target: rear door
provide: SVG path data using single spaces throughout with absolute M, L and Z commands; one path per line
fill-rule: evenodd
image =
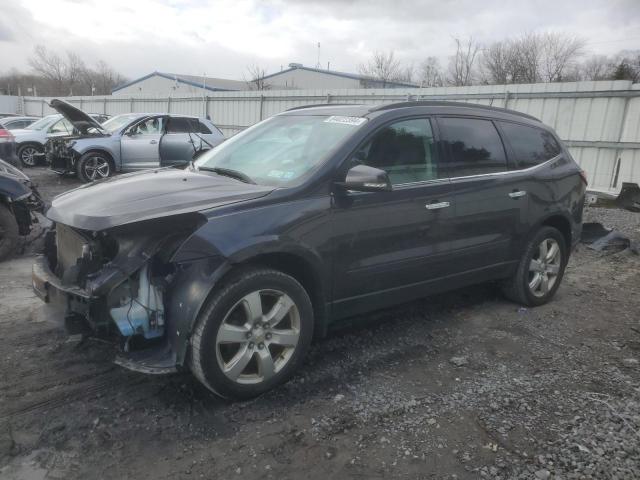
M 161 140 L 160 151 L 160 160 L 162 166 L 175 166 L 184 165 L 192 160 L 196 149 L 196 133 L 199 127 L 198 120 L 194 118 L 182 117 L 168 117 L 165 132 Z
M 453 194 L 446 167 L 442 160 L 430 119 L 425 116 L 395 121 L 382 127 L 360 146 L 348 163 L 352 165 L 359 163 L 386 170 L 393 185 L 393 192 L 347 192 L 334 197 L 333 225 L 335 242 L 334 253 L 334 315 L 345 316 L 422 296 L 429 292 L 429 283 L 446 274 L 450 260 L 449 236 L 454 209 Z
M 146 118 L 126 130 L 121 139 L 121 150 L 122 168 L 126 170 L 152 168 L 159 166 L 160 162 L 159 153 L 159 143 L 163 133 L 164 117 L 160 116 Z
M 528 198 L 523 183 L 526 174 L 517 171 L 509 162 L 504 144 L 497 128 L 492 119 L 460 116 L 441 116 L 438 120 L 444 148 L 449 157 L 452 187 L 455 195 L 456 213 L 451 240 L 451 247 L 457 260 L 455 267 L 460 273 L 477 274 L 479 279 L 484 279 L 492 272 L 499 275 L 508 270 L 519 255 L 518 245 L 527 228 Z

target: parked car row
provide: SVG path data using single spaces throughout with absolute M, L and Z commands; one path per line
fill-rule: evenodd
M 16 165 L 32 167 L 45 162 L 56 173 L 77 175 L 84 183 L 108 177 L 114 173 L 166 166 L 185 166 L 203 152 L 212 148 L 224 140 L 224 135 L 209 119 L 185 115 L 154 113 L 128 113 L 111 117 L 107 115 L 86 113 L 64 101 L 55 99 L 50 104 L 58 113 L 39 118 L 13 115 L 0 119 L 0 157 Z

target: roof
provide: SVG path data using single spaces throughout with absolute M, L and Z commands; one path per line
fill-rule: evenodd
M 205 89 L 211 91 L 231 91 L 246 90 L 247 86 L 246 82 L 242 81 L 223 79 L 212 77 L 199 76 L 179 74 L 169 73 L 155 71 L 144 76 L 121 85 L 113 89 L 112 93 L 125 88 L 152 77 L 157 76 L 192 86 Z
M 326 115 L 362 116 L 407 108 L 417 108 L 437 110 L 429 113 L 442 113 L 449 114 L 462 113 L 457 109 L 463 109 L 467 111 L 466 113 L 481 112 L 484 114 L 491 112 L 497 117 L 516 117 L 540 123 L 540 120 L 530 115 L 516 111 L 502 108 L 471 103 L 440 101 L 409 101 L 397 103 L 380 105 L 370 105 L 354 104 L 350 105 L 342 104 L 331 104 L 311 105 L 298 107 L 288 110 L 285 114 L 295 115 L 298 114 L 303 115 L 307 114 L 320 113 Z
M 321 69 L 302 66 L 294 66 L 284 70 L 264 76 L 263 80 L 276 77 L 276 76 L 296 70 L 303 70 L 350 79 L 368 81 L 373 83 L 391 85 L 401 87 L 417 87 L 417 85 L 403 82 L 389 81 L 385 81 L 368 76 L 359 74 L 347 73 L 338 71 Z

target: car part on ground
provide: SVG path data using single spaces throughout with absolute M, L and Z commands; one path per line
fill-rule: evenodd
M 45 148 L 46 157 L 51 169 L 60 174 L 76 174 L 85 183 L 105 178 L 116 172 L 131 171 L 169 166 L 185 166 L 203 150 L 208 150 L 224 140 L 222 133 L 207 119 L 171 114 L 125 114 L 113 117 L 101 125 L 91 119 L 89 115 L 67 103 L 57 99 L 51 101 L 51 106 L 59 111 L 76 128 L 73 135 L 51 137 L 46 143 Z
M 15 167 L 5 162 L 0 159 L 0 260 L 3 260 L 14 252 L 19 240 L 20 236 L 25 236 L 30 233 L 32 225 L 38 221 L 33 212 L 42 213 L 45 206 L 35 186 L 25 174 Z
M 640 254 L 640 245 L 636 242 L 632 241 L 629 237 L 618 231 L 606 228 L 600 223 L 583 223 L 583 231 L 581 239 L 582 243 L 587 244 L 589 248 L 598 251 L 622 251 L 628 249 L 633 253 Z
M 579 168 L 552 130 L 530 117 L 492 107 L 435 102 L 410 102 L 380 108 L 365 106 L 330 106 L 292 110 L 263 121 L 206 153 L 184 170 L 166 168 L 134 173 L 89 184 L 57 197 L 47 215 L 57 226 L 46 237 L 45 255 L 37 259 L 33 272 L 33 291 L 47 302 L 64 306 L 68 317 L 87 324 L 98 335 L 113 339 L 123 347 L 119 363 L 135 370 L 158 373 L 190 368 L 207 387 L 224 397 L 245 398 L 259 394 L 286 380 L 299 364 L 312 337 L 324 335 L 332 323 L 351 316 L 478 282 L 504 280 L 507 296 L 530 307 L 548 302 L 558 289 L 572 248 L 579 242 L 586 187 Z M 155 116 L 145 128 L 154 127 Z

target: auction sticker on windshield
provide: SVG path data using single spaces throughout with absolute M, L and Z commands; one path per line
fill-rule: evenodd
M 361 117 L 339 116 L 332 116 L 323 121 L 326 123 L 337 123 L 341 124 L 354 125 L 356 126 L 361 125 L 366 122 L 366 119 Z

